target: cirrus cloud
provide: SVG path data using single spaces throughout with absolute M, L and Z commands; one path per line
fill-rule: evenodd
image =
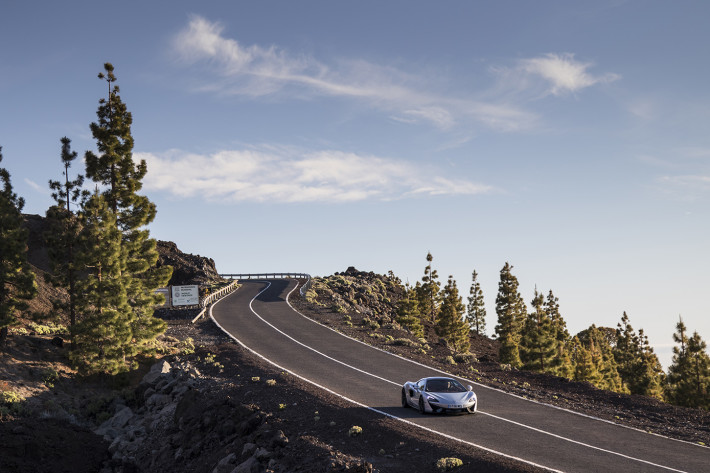
M 493 186 L 438 175 L 430 169 L 420 169 L 404 161 L 332 150 L 301 152 L 285 148 L 226 150 L 207 155 L 194 154 L 175 150 L 164 153 L 134 153 L 135 160 L 145 159 L 150 170 L 144 181 L 145 189 L 168 192 L 179 198 L 201 197 L 208 201 L 293 203 L 298 202 L 324 202 L 333 203 L 372 200 L 385 201 L 417 196 L 458 195 L 473 195 L 494 192 Z

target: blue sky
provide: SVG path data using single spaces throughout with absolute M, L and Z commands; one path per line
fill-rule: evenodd
M 51 202 L 46 181 L 60 178 L 60 137 L 68 136 L 79 155 L 96 148 L 88 127 L 107 86 L 96 78 L 104 62 L 113 62 L 123 98 L 134 118 L 135 157 L 149 163 L 144 192 L 158 205 L 158 216 L 150 231 L 155 238 L 175 241 L 183 251 L 213 257 L 220 272 L 299 271 L 325 276 L 352 266 L 381 273 L 391 270 L 410 284 L 421 278 L 429 250 L 442 280 L 452 274 L 465 298 L 475 268 L 487 300 L 489 334 L 495 325 L 495 299 L 500 268 L 510 261 L 527 304 L 535 291 L 554 291 L 572 333 L 594 324 L 615 327 L 626 310 L 635 329 L 643 328 L 666 368 L 670 360 L 672 336 L 679 315 L 706 340 L 710 337 L 710 254 L 708 250 L 710 187 L 710 96 L 707 91 L 710 4 L 702 1 L 490 2 L 201 2 L 173 1 L 168 6 L 130 0 L 113 7 L 101 2 L 27 2 L 4 4 L 0 22 L 0 145 L 16 191 L 27 200 L 25 212 L 43 214 Z

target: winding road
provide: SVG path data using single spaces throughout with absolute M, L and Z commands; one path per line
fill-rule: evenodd
M 456 416 L 421 415 L 416 410 L 400 407 L 401 386 L 406 381 L 434 375 L 441 375 L 441 371 L 392 355 L 340 334 L 301 315 L 289 305 L 288 296 L 296 287 L 296 280 L 278 280 L 264 281 L 244 280 L 240 289 L 215 304 L 210 311 L 212 319 L 237 342 L 278 367 L 358 404 L 436 434 L 554 471 L 573 472 L 710 472 L 710 448 L 662 437 L 520 398 L 465 379 L 463 383 L 473 385 L 479 400 L 479 411 L 476 415 Z

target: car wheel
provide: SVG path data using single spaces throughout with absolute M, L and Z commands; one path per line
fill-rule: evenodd
M 406 392 L 404 388 L 403 387 L 401 395 L 401 399 L 402 407 L 406 408 L 409 407 L 408 400 L 407 402 Z
M 421 414 L 425 414 L 426 413 L 425 411 L 424 402 L 422 397 L 420 397 L 419 400 L 419 410 Z

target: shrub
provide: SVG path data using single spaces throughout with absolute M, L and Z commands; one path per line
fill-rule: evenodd
M 410 347 L 415 347 L 417 344 L 413 341 L 407 338 L 399 338 L 392 340 L 390 343 L 393 345 L 403 346 Z
M 60 334 L 67 334 L 68 332 L 67 327 L 60 324 L 56 324 L 49 322 L 45 325 L 41 325 L 34 322 L 30 322 L 29 326 L 31 331 L 32 331 L 39 335 Z
M 436 467 L 438 471 L 443 472 L 451 471 L 458 467 L 463 466 L 463 461 L 457 458 L 450 457 L 444 458 L 439 459 L 436 463 Z
M 268 379 L 266 382 L 266 385 L 272 387 L 277 385 L 276 380 L 272 379 Z
M 501 364 L 500 367 L 501 370 L 504 371 L 511 371 L 512 369 L 512 368 L 511 364 Z
M 380 328 L 380 326 L 377 322 L 373 320 L 368 317 L 364 317 L 361 323 L 364 327 L 365 326 L 374 330 L 376 330 Z
M 353 426 L 349 429 L 348 434 L 348 436 L 353 437 L 354 437 L 358 436 L 362 434 L 363 430 L 361 427 L 357 426 Z
M 50 368 L 45 369 L 42 376 L 44 385 L 49 388 L 53 388 L 55 383 L 59 380 L 59 374 L 54 368 L 48 367 Z
M 185 355 L 195 354 L 195 349 L 194 340 L 189 337 L 179 343 L 178 347 L 180 354 Z
M 258 382 L 260 381 L 260 377 L 256 376 L 255 376 L 251 378 L 251 381 L 254 382 Z
M 333 312 L 343 314 L 347 312 L 346 308 L 340 304 L 337 304 L 337 303 L 333 305 L 332 310 Z
M 450 365 L 456 365 L 456 362 L 452 356 L 448 356 L 444 359 L 444 363 Z
M 464 353 L 456 354 L 454 358 L 457 363 L 463 363 L 467 364 L 478 361 L 474 354 L 473 354 L 469 352 L 468 353 Z

